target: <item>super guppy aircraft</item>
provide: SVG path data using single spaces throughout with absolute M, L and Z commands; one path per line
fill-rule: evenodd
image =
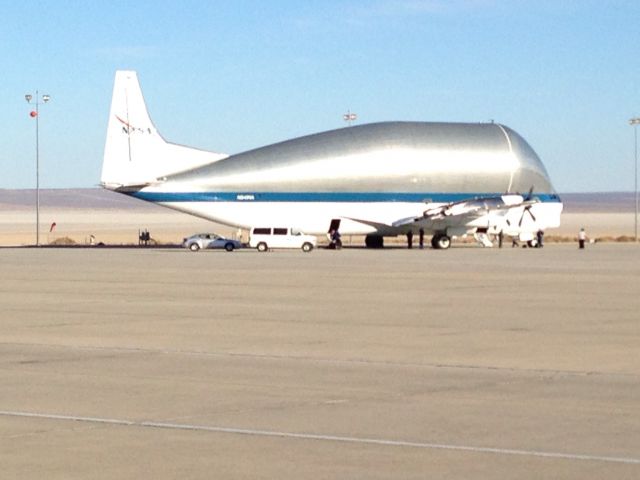
M 293 139 L 233 155 L 209 152 L 165 142 L 151 121 L 135 71 L 116 71 L 101 180 L 102 187 L 220 223 L 240 228 L 286 226 L 311 234 L 322 235 L 337 227 L 342 234 L 366 235 L 367 246 L 382 246 L 383 237 L 420 232 L 431 235 L 433 248 L 449 248 L 451 236 L 474 234 L 490 245 L 489 236 L 501 233 L 527 241 L 533 240 L 537 231 L 559 226 L 562 204 L 540 159 L 522 137 L 508 127 L 498 124 L 403 122 L 387 122 L 348 127 Z

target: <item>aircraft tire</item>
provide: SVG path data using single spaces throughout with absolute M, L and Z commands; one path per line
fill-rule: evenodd
M 307 242 L 305 242 L 301 247 L 303 252 L 310 252 L 313 250 L 313 246 L 311 243 Z
M 365 246 L 368 248 L 383 248 L 384 246 L 384 237 L 379 235 L 367 235 L 365 238 Z
M 268 247 L 266 243 L 265 242 L 262 242 L 258 243 L 257 247 L 256 247 L 259 252 L 264 252 L 268 251 Z
M 225 244 L 224 249 L 228 252 L 232 252 L 234 250 L 234 246 L 231 242 Z
M 195 252 L 199 250 L 200 249 L 200 245 L 199 247 L 198 243 L 192 243 L 189 247 L 191 251 Z
M 434 249 L 442 249 L 444 250 L 449 248 L 451 244 L 451 241 L 450 237 L 444 234 L 437 234 L 432 238 L 432 242 L 431 242 Z

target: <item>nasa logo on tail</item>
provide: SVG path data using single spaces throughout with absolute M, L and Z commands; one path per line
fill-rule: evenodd
M 119 122 L 123 124 L 122 132 L 129 135 L 133 133 L 149 134 L 153 133 L 150 127 L 144 128 L 135 127 L 131 125 L 126 121 L 121 118 L 117 115 L 114 115 Z

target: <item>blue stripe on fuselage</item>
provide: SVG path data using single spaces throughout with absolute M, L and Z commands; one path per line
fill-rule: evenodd
M 152 192 L 138 191 L 129 193 L 132 197 L 151 202 L 171 203 L 176 202 L 336 202 L 352 203 L 389 202 L 432 203 L 448 203 L 474 199 L 493 198 L 501 196 L 505 192 L 499 193 L 411 193 L 389 192 L 255 192 Z M 560 197 L 556 194 L 545 193 L 531 195 L 543 202 L 561 202 Z

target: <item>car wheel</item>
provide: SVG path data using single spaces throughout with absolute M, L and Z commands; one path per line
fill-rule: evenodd
M 229 243 L 231 242 L 227 243 L 226 243 L 224 247 L 227 252 L 232 252 L 234 250 L 234 246 L 233 243 Z
M 194 251 L 198 251 L 200 248 L 200 247 L 198 243 L 192 243 L 189 247 L 190 250 L 196 252 Z
M 267 245 L 265 242 L 259 242 L 257 246 L 257 250 L 260 252 L 265 252 L 268 250 L 268 246 Z
M 304 252 L 309 252 L 313 250 L 313 246 L 311 243 L 307 242 L 305 242 L 301 247 Z

